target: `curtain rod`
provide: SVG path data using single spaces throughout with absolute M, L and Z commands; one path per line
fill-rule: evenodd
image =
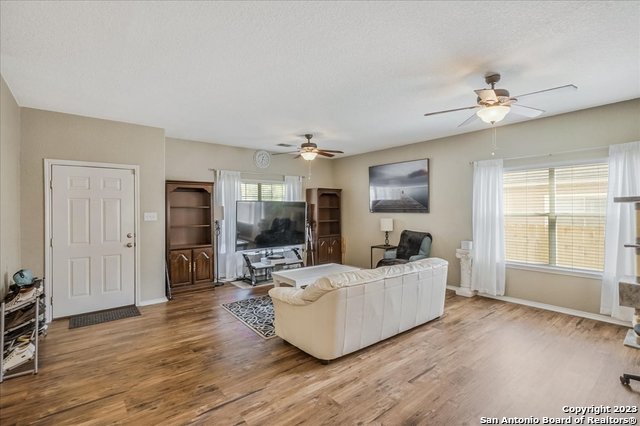
M 550 157 L 564 154 L 582 152 L 593 151 L 607 148 L 611 145 L 604 145 L 601 146 L 586 148 L 571 150 L 559 151 L 554 153 L 550 153 L 533 155 L 522 156 L 502 158 L 505 161 L 518 160 L 522 159 L 535 158 Z M 473 164 L 477 161 L 483 161 L 481 160 L 475 160 L 468 163 Z
M 303 178 L 307 178 L 307 176 L 303 175 L 287 175 L 279 173 L 260 172 L 254 171 L 250 171 L 234 170 L 242 174 L 266 175 L 277 176 L 293 176 Z M 220 170 L 212 168 L 207 169 L 215 173 Z

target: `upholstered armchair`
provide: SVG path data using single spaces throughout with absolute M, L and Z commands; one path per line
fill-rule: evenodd
M 432 243 L 432 237 L 430 233 L 406 230 L 403 230 L 401 234 L 398 249 L 385 251 L 384 258 L 379 261 L 376 267 L 407 263 L 429 257 Z

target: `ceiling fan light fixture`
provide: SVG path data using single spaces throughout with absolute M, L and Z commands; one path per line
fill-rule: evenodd
M 311 161 L 315 159 L 318 153 L 310 151 L 305 151 L 307 152 L 303 152 L 300 154 L 304 160 Z
M 510 110 L 510 106 L 500 105 L 496 105 L 494 106 L 490 106 L 484 107 L 480 109 L 476 112 L 477 116 L 485 123 L 493 124 L 502 120 L 503 120 Z

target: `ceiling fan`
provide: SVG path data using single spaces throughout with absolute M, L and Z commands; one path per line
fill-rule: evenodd
M 508 90 L 504 89 L 496 89 L 495 84 L 499 81 L 501 77 L 499 73 L 490 72 L 485 75 L 485 82 L 492 87 L 473 91 L 477 94 L 477 104 L 472 106 L 428 113 L 424 114 L 426 116 L 434 115 L 457 111 L 466 110 L 477 109 L 476 113 L 461 123 L 458 127 L 467 125 L 475 121 L 479 118 L 486 123 L 494 124 L 502 120 L 509 112 L 531 118 L 536 117 L 546 111 L 539 109 L 519 104 L 515 104 L 522 98 L 538 94 L 554 91 L 577 90 L 577 86 L 571 84 L 537 91 L 511 97 Z
M 274 155 L 287 154 L 299 153 L 295 158 L 301 157 L 308 161 L 315 159 L 317 155 L 328 157 L 333 157 L 337 153 L 342 155 L 343 151 L 335 150 L 331 150 L 319 149 L 315 143 L 311 142 L 313 135 L 311 134 L 305 134 L 306 142 L 302 143 L 298 151 L 295 151 L 283 153 L 277 153 Z

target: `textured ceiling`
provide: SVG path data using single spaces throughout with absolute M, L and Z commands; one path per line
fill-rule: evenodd
M 348 155 L 481 129 L 483 122 L 461 129 L 456 126 L 471 114 L 467 111 L 426 118 L 424 112 L 472 105 L 476 101 L 472 89 L 484 87 L 483 74 L 489 70 L 503 73 L 498 87 L 508 88 L 513 95 L 571 83 L 580 87 L 577 92 L 528 98 L 526 104 L 547 110 L 545 116 L 640 97 L 640 2 L 523 2 L 137 2 L 1 2 L 0 36 L 1 72 L 21 106 L 31 107 L 154 126 L 164 128 L 168 136 L 239 146 L 283 151 L 277 144 L 303 142 L 297 135 L 313 131 L 320 147 L 344 150 Z

